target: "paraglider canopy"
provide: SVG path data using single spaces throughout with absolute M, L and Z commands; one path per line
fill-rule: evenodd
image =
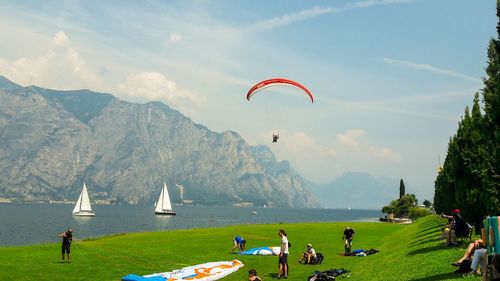
M 255 84 L 248 92 L 246 97 L 248 101 L 250 98 L 254 96 L 254 94 L 268 87 L 273 86 L 277 86 L 282 85 L 291 86 L 299 89 L 310 98 L 311 102 L 314 102 L 314 98 L 312 94 L 306 87 L 299 83 L 295 81 L 284 78 L 271 78 L 273 79 L 268 79 Z

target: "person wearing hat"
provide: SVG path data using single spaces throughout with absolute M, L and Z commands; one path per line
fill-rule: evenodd
M 65 253 L 67 253 L 67 259 L 69 264 L 71 261 L 70 248 L 72 241 L 72 229 L 70 228 L 68 228 L 68 230 L 58 235 L 59 238 L 62 238 L 62 262 L 64 262 L 65 258 Z
M 258 275 L 257 277 L 257 273 L 255 269 L 252 269 L 248 271 L 249 275 L 249 281 L 262 281 L 262 280 Z
M 310 264 L 315 260 L 317 259 L 317 256 L 315 251 L 311 243 L 307 244 L 307 248 L 302 257 L 300 261 L 299 259 L 299 263 L 301 263 L 305 261 L 305 264 Z
M 447 245 L 449 246 L 453 246 L 457 245 L 457 236 L 459 237 L 463 237 L 467 236 L 470 232 L 470 228 L 466 221 L 462 217 L 459 209 L 454 209 L 451 216 L 442 214 L 441 217 L 446 218 L 452 218 L 453 220 L 449 232 L 447 236 Z

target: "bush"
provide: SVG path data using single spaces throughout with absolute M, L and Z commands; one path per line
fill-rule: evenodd
M 415 220 L 421 217 L 423 217 L 429 215 L 430 213 L 427 209 L 418 207 L 412 207 L 414 208 L 410 208 L 409 213 L 409 215 L 408 215 L 410 219 Z

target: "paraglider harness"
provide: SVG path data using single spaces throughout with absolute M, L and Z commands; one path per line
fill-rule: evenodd
M 362 256 L 371 255 L 379 252 L 380 251 L 372 248 L 371 249 L 366 251 L 362 249 L 353 250 L 352 252 L 344 254 L 344 256 Z
M 348 272 L 350 271 L 345 269 L 341 268 L 343 269 L 332 269 L 324 271 L 316 271 L 315 270 L 314 275 L 308 277 L 307 281 L 326 281 L 335 280 L 337 276 Z
M 279 138 L 279 133 L 275 134 L 273 134 L 273 139 L 272 143 L 277 143 L 277 142 Z

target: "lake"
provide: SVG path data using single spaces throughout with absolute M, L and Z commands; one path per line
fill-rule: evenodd
M 242 224 L 257 224 L 280 223 L 307 222 L 375 221 L 383 214 L 377 210 L 316 209 L 280 208 L 243 208 L 224 206 L 174 206 L 177 216 L 154 216 L 154 207 L 141 205 L 97 205 L 93 206 L 96 217 L 76 217 L 72 216 L 73 205 L 55 204 L 20 203 L 0 203 L 0 246 L 13 245 L 24 245 L 53 242 L 59 242 L 57 235 L 69 227 L 73 228 L 75 240 L 106 235 L 121 233 L 213 227 Z M 256 214 L 251 213 L 256 210 Z

